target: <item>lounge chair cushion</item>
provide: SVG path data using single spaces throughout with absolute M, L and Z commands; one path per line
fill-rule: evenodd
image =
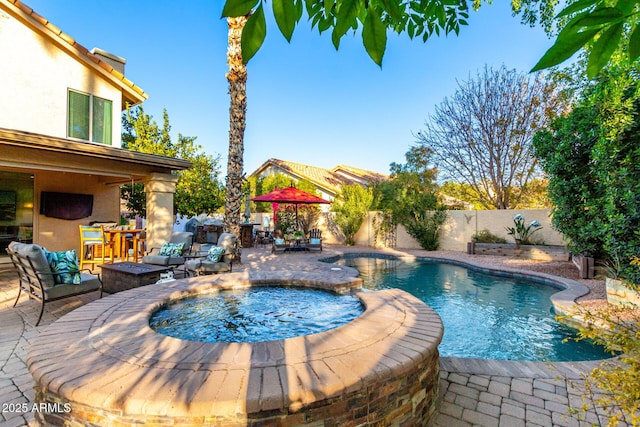
M 101 283 L 98 276 L 85 273 L 80 273 L 80 284 L 62 284 L 49 288 L 45 288 L 46 300 L 55 299 L 66 296 L 75 295 L 82 292 L 100 289 Z
M 317 245 L 321 244 L 321 239 L 317 238 L 310 238 L 309 241 L 309 243 L 313 245 Z
M 282 238 L 275 238 L 274 240 L 274 244 L 280 246 L 285 245 L 285 240 Z
M 14 242 L 10 242 L 9 249 L 22 255 L 29 257 L 36 272 L 51 273 L 51 270 L 43 248 L 36 244 L 29 244 Z M 40 279 L 44 288 L 47 288 L 55 286 L 53 275 L 49 274 L 41 274 Z
M 184 242 L 179 243 L 163 243 L 161 247 L 159 252 L 159 256 L 181 257 L 184 247 Z
M 78 263 L 78 259 L 75 249 L 71 250 L 58 252 L 51 252 L 45 249 L 44 252 L 49 264 L 52 273 L 57 273 L 53 275 L 55 285 L 64 284 L 70 284 L 79 285 L 81 282 L 81 278 Z
M 225 252 L 225 248 L 221 246 L 212 246 L 208 251 L 207 256 L 207 260 L 208 260 L 215 263 L 219 262 L 221 258 Z
M 151 255 L 147 255 L 142 258 L 142 263 L 149 264 L 165 266 L 170 266 L 181 265 L 185 263 L 185 258 L 181 256 L 176 257 L 172 256 Z

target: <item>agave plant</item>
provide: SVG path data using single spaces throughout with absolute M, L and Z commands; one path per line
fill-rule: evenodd
M 513 236 L 516 242 L 516 243 L 527 244 L 532 244 L 531 240 L 531 236 L 536 232 L 542 229 L 541 223 L 536 220 L 529 222 L 529 224 L 525 225 L 525 217 L 521 214 L 516 214 L 513 218 L 514 223 L 516 227 L 505 227 L 509 235 Z

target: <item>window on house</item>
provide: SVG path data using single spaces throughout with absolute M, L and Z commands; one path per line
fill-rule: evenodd
M 69 90 L 68 105 L 68 137 L 73 138 L 110 145 L 112 140 L 112 102 L 108 100 L 91 95 Z

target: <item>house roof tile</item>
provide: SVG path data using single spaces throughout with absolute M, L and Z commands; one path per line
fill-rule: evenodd
M 331 172 L 337 173 L 343 171 L 356 177 L 363 179 L 367 181 L 382 181 L 388 179 L 387 175 L 382 174 L 368 170 L 340 164 L 333 168 Z
M 304 179 L 334 195 L 339 194 L 343 185 L 360 184 L 372 181 L 377 181 L 387 179 L 385 175 L 363 169 L 340 165 L 331 170 L 319 167 L 277 159 L 271 158 L 264 163 L 255 171 L 250 175 L 254 176 L 259 175 L 269 167 L 275 167 L 299 179 Z M 354 177 L 350 177 L 345 174 L 337 173 L 338 169 L 345 170 L 349 170 Z
M 73 55 L 78 59 L 88 64 L 94 69 L 96 65 L 106 72 L 106 77 L 123 89 L 124 102 L 133 105 L 137 104 L 148 98 L 147 94 L 121 73 L 116 70 L 110 65 L 93 54 L 85 47 L 77 42 L 74 38 L 64 32 L 58 27 L 36 12 L 26 4 L 18 0 L 0 0 L 0 9 L 4 9 L 11 13 L 17 18 L 28 23 L 42 34 L 65 48 L 66 51 Z

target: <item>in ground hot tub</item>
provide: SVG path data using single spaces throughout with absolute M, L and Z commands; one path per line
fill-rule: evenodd
M 189 341 L 159 334 L 148 326 L 151 315 L 171 301 L 202 293 L 210 294 L 223 289 L 249 287 L 269 283 L 343 289 L 359 287 L 359 279 L 349 278 L 323 283 L 309 279 L 309 272 L 263 273 L 258 278 L 235 273 L 218 277 L 204 276 L 125 291 L 93 302 L 68 314 L 46 328 L 30 347 L 27 363 L 36 383 L 36 403 L 55 403 L 68 411 L 35 414 L 41 423 L 61 425 L 70 421 L 88 425 L 137 425 L 143 423 L 162 425 L 299 425 L 323 423 L 333 425 L 427 425 L 434 415 L 438 389 L 438 346 L 443 330 L 439 317 L 426 305 L 407 293 L 396 290 L 357 293 L 364 310 L 360 315 L 344 325 L 319 333 L 269 341 L 233 343 Z
M 184 340 L 207 342 L 259 342 L 279 340 L 328 331 L 351 321 L 363 313 L 363 307 L 359 299 L 354 294 L 342 295 L 320 289 L 273 285 L 263 285 L 240 290 L 226 290 L 203 293 L 169 302 L 152 315 L 150 321 L 151 328 L 161 334 Z

